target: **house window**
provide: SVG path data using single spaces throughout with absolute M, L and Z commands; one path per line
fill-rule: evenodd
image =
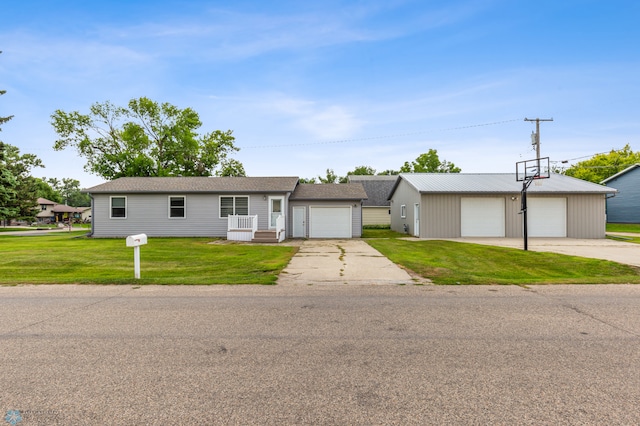
M 110 218 L 122 218 L 126 219 L 127 215 L 127 197 L 118 197 L 112 196 L 114 197 L 110 197 Z
M 220 218 L 224 218 L 230 215 L 249 215 L 249 196 L 220 196 Z
M 186 218 L 186 196 L 169 196 L 169 218 Z
M 401 205 L 401 218 L 406 218 L 406 205 Z

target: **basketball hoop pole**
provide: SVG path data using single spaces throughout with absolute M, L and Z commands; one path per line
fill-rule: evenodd
M 523 188 L 521 192 L 521 208 L 523 215 L 523 227 L 524 249 L 526 251 L 528 251 L 528 232 L 527 209 L 527 190 L 534 178 L 529 179 L 525 179 L 523 182 Z

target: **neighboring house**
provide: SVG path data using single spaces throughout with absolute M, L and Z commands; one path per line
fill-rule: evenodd
M 391 229 L 424 238 L 493 237 L 523 237 L 523 216 L 521 212 L 521 198 L 522 182 L 516 182 L 516 174 L 487 174 L 434 173 L 430 174 L 401 174 L 390 194 L 391 208 Z M 608 194 L 616 193 L 614 189 L 559 174 L 552 174 L 550 178 L 536 180 L 528 187 L 527 196 L 528 237 L 541 237 L 605 238 L 605 199 Z
M 163 236 L 188 237 L 192 236 L 225 237 L 233 240 L 248 241 L 262 238 L 266 241 L 281 241 L 286 237 L 327 237 L 359 237 L 361 233 L 361 205 L 366 196 L 361 184 L 300 185 L 297 177 L 125 177 L 83 190 L 93 196 L 92 235 L 96 237 L 120 237 L 142 233 L 152 236 Z M 345 215 L 349 213 L 350 233 L 344 230 Z
M 391 216 L 389 195 L 398 177 L 397 175 L 351 175 L 347 176 L 349 183 L 361 183 L 367 195 L 367 200 L 364 201 L 362 209 L 362 217 L 363 225 L 384 225 L 389 226 L 391 223 Z
M 62 204 L 57 203 L 44 198 L 38 198 L 37 200 L 40 210 L 36 215 L 37 223 L 44 224 L 68 221 L 71 218 L 75 220 L 82 220 L 82 213 L 85 208 L 77 208 Z
M 601 184 L 614 187 L 619 191 L 615 196 L 608 198 L 606 202 L 607 210 L 607 222 L 614 223 L 640 223 L 640 164 L 635 164 L 608 178 L 602 181 Z
M 53 208 L 58 204 L 45 198 L 38 198 L 37 200 L 40 210 L 36 215 L 36 219 L 38 223 L 51 223 L 55 221 L 55 216 L 53 212 Z

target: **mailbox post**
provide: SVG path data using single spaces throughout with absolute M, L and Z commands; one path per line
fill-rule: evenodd
M 126 237 L 126 247 L 134 247 L 134 274 L 136 279 L 140 279 L 140 246 L 147 244 L 147 234 L 137 234 Z

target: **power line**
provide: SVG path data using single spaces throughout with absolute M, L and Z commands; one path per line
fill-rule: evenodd
M 317 145 L 336 144 L 375 140 L 381 139 L 394 138 L 409 136 L 446 131 L 450 131 L 489 126 L 504 124 L 522 120 L 520 119 L 512 119 L 508 120 L 477 124 L 455 127 L 439 129 L 388 135 L 375 136 L 371 137 L 347 139 L 328 141 L 286 144 L 266 145 L 259 145 L 240 147 L 242 149 L 274 148 L 284 147 L 307 146 Z

